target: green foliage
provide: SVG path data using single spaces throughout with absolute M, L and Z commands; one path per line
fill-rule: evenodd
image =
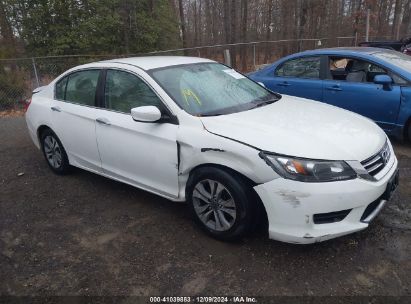
M 147 0 L 143 1 L 135 0 L 125 1 L 117 0 L 117 7 L 122 20 L 124 21 L 122 31 L 123 47 L 122 51 L 126 53 L 134 53 L 145 52 L 169 48 L 174 48 L 180 46 L 179 31 L 179 26 L 176 17 L 173 12 L 169 1 L 165 0 Z
M 8 15 L 19 38 L 23 40 L 27 55 L 33 56 L 82 54 L 105 54 L 138 53 L 179 46 L 180 42 L 177 18 L 168 0 L 4 0 Z
M 0 58 L 60 55 L 78 55 L 85 54 L 108 55 L 95 57 L 90 56 L 65 58 L 64 62 L 60 58 L 57 65 L 51 58 L 44 59 L 36 59 L 36 67 L 41 78 L 40 83 L 46 83 L 65 70 L 73 66 L 92 61 L 101 60 L 105 57 L 112 58 L 116 54 L 135 54 L 170 48 L 180 47 L 179 26 L 169 0 L 1 0 L 0 5 Z M 0 110 L 14 105 L 31 94 L 30 88 L 35 85 L 30 62 L 27 66 L 19 67 L 14 61 L 1 61 L 0 66 Z

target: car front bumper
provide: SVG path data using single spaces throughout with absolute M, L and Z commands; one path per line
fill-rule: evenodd
M 306 244 L 324 241 L 330 239 L 362 230 L 368 227 L 369 222 L 376 216 L 385 204 L 395 187 L 398 182 L 398 162 L 394 155 L 386 166 L 385 174 L 376 181 L 369 181 L 359 178 L 345 181 L 322 183 L 306 183 L 280 178 L 271 181 L 254 187 L 265 207 L 269 224 L 269 237 L 272 239 L 291 243 Z M 328 219 L 328 223 L 318 223 L 320 217 Z M 345 215 L 344 219 L 338 218 L 343 210 Z

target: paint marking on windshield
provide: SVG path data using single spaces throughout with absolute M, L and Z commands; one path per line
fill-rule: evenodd
M 199 105 L 203 105 L 198 97 L 192 90 L 188 89 L 183 89 L 182 91 L 182 95 L 183 95 L 187 104 L 189 105 L 189 103 L 190 97 L 196 101 Z

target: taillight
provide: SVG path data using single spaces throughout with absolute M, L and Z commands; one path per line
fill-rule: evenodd
M 33 98 L 29 98 L 25 100 L 24 109 L 24 110 L 26 113 L 31 103 L 32 99 Z

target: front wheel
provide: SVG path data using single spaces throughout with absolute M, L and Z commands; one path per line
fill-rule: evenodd
M 202 168 L 194 172 L 188 183 L 187 197 L 190 204 L 191 211 L 195 220 L 200 227 L 213 237 L 223 240 L 234 240 L 243 237 L 250 229 L 252 225 L 253 211 L 252 205 L 250 201 L 250 186 L 239 176 L 235 176 L 223 170 L 216 168 Z
M 407 129 L 408 133 L 407 131 L 408 135 L 408 140 L 410 144 L 411 142 L 411 120 L 408 124 L 408 131 Z

